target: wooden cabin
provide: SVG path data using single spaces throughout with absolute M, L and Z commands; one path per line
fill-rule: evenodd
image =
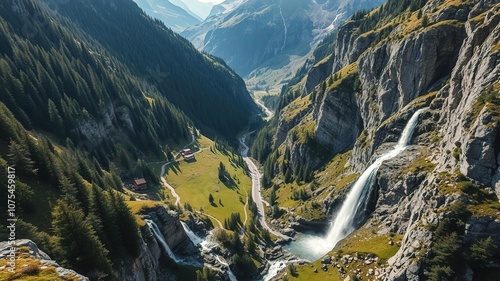
M 145 179 L 143 178 L 138 179 L 134 180 L 133 185 L 133 189 L 136 190 L 143 190 L 147 188 L 147 183 Z

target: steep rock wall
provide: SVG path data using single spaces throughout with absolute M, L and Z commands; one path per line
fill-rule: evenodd
M 363 90 L 363 94 L 358 97 L 358 102 L 365 127 L 370 128 L 375 128 L 383 121 L 406 105 L 427 90 L 432 83 L 449 74 L 450 70 L 456 59 L 457 50 L 456 46 L 462 42 L 463 27 L 445 24 L 434 27 L 430 27 L 422 32 L 410 35 L 401 41 L 390 41 L 366 52 L 359 58 L 359 74 Z
M 321 101 L 316 104 L 317 108 L 315 116 L 317 123 L 315 128 L 314 137 L 319 144 L 331 151 L 332 155 L 339 153 L 346 150 L 352 146 L 362 129 L 362 122 L 360 115 L 359 108 L 356 101 L 356 94 L 352 91 L 335 91 L 326 91 Z
M 466 27 L 467 37 L 461 47 L 458 61 L 451 78 L 449 91 L 441 93 L 444 100 L 442 117 L 440 121 L 442 128 L 441 132 L 444 137 L 443 142 L 443 151 L 459 151 L 459 159 L 454 159 L 453 154 L 442 154 L 440 169 L 444 170 L 457 166 L 463 174 L 485 185 L 493 186 L 500 198 L 500 160 L 499 119 L 495 107 L 489 101 L 481 102 L 479 99 L 489 85 L 498 84 L 500 77 L 499 51 L 493 51 L 500 40 L 500 5 L 497 6 L 484 14 L 482 20 L 472 21 L 467 22 Z M 481 12 L 481 6 L 479 3 L 469 16 L 473 16 Z
M 167 209 L 163 207 L 156 207 L 152 212 L 148 213 L 154 221 L 156 221 L 159 228 L 163 233 L 166 241 L 172 251 L 177 254 L 186 255 L 196 254 L 198 252 L 196 247 L 194 246 L 184 230 L 180 222 L 177 212 Z

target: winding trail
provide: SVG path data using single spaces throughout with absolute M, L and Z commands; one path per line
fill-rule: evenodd
M 257 206 L 259 214 L 259 220 L 263 228 L 267 230 L 274 235 L 287 240 L 291 238 L 279 232 L 274 230 L 270 227 L 268 225 L 265 219 L 265 212 L 262 200 L 260 189 L 260 180 L 262 176 L 259 171 L 257 167 L 253 162 L 248 156 L 249 147 L 245 143 L 247 137 L 255 131 L 250 132 L 246 133 L 240 138 L 240 143 L 243 147 L 241 154 L 249 169 L 252 182 L 252 197 Z
M 225 229 L 223 225 L 220 220 L 213 216 L 207 213 L 199 211 L 195 211 L 193 212 L 198 213 L 204 215 L 213 219 L 217 222 L 220 228 L 221 229 Z
M 174 205 L 180 205 L 181 201 L 180 202 L 180 197 L 176 192 L 174 188 L 170 185 L 168 183 L 164 177 L 166 168 L 167 165 L 177 160 L 175 159 L 180 155 L 179 151 L 174 157 L 174 159 L 165 163 L 161 166 L 160 177 L 160 179 L 163 185 L 169 189 L 173 196 L 176 200 Z M 184 148 L 189 146 L 193 144 L 196 140 L 194 134 L 192 134 L 192 138 L 191 142 L 184 146 Z M 198 151 L 194 153 L 198 153 L 200 151 Z

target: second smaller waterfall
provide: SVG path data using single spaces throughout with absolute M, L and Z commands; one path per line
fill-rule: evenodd
M 177 258 L 167 243 L 163 234 L 158 227 L 154 221 L 150 220 L 145 220 L 148 225 L 153 232 L 156 238 L 162 247 L 169 257 L 177 263 L 181 262 L 181 260 Z
M 222 265 L 226 267 L 227 267 L 227 271 L 230 281 L 237 281 L 237 279 L 233 272 L 231 270 L 228 264 L 220 257 L 216 254 L 212 252 L 211 251 L 212 248 L 218 244 L 211 242 L 205 240 L 207 239 L 203 239 L 195 234 L 189 227 L 186 223 L 182 222 L 181 223 L 181 224 L 185 232 L 194 245 L 199 245 L 213 257 Z
M 194 245 L 198 245 L 202 243 L 204 240 L 198 236 L 191 230 L 187 224 L 181 221 L 181 224 L 185 232 Z
M 263 276 L 263 281 L 268 281 L 272 279 L 274 277 L 281 271 L 286 268 L 286 262 L 281 260 L 279 260 L 277 261 L 271 262 L 271 266 L 270 266 L 268 271 L 266 275 Z

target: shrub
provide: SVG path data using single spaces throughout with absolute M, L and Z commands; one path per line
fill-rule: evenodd
M 471 263 L 473 265 L 477 267 L 483 267 L 493 260 L 492 259 L 496 252 L 497 248 L 495 245 L 491 236 L 488 237 L 488 238 L 480 240 L 474 243 L 470 246 L 468 255 L 466 257 Z
M 21 269 L 21 274 L 26 275 L 38 275 L 38 274 L 41 270 L 39 265 L 35 265 L 32 264 L 25 266 Z
M 287 267 L 288 271 L 292 276 L 296 277 L 298 276 L 297 269 L 295 265 L 296 264 L 290 263 Z

